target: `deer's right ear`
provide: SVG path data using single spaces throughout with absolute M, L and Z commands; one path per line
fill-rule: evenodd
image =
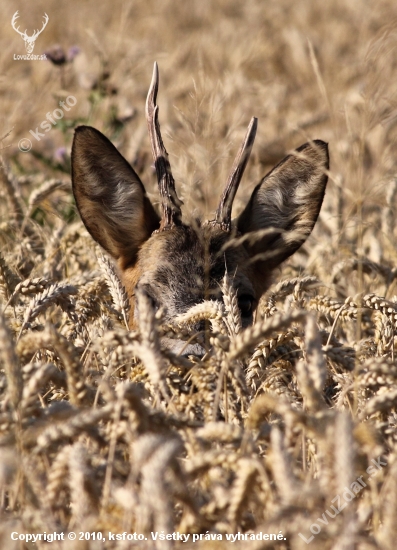
M 328 147 L 326 143 L 319 140 L 304 144 L 278 164 L 256 187 L 249 202 L 237 221 L 237 226 L 240 233 L 258 232 L 265 230 L 264 235 L 248 246 L 250 253 L 258 268 L 262 267 L 266 270 L 273 269 L 290 256 L 302 245 L 310 234 L 318 217 L 324 196 L 328 175 L 329 164 Z
M 140 246 L 148 239 L 153 231 L 159 227 L 160 222 L 159 218 L 146 194 L 144 187 L 138 176 L 125 159 L 102 133 L 89 126 L 81 126 L 76 129 L 72 149 L 72 182 L 74 195 L 79 212 L 84 224 L 91 235 L 112 257 L 122 262 L 124 266 L 134 263 Z

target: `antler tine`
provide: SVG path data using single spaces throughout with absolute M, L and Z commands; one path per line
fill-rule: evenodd
M 44 20 L 42 26 L 42 28 L 40 29 L 35 30 L 31 38 L 37 38 L 37 36 L 41 34 L 47 25 L 49 20 L 48 14 L 44 13 Z
M 159 81 L 159 73 L 156 61 L 154 64 L 153 74 L 146 102 L 146 115 L 153 156 L 157 175 L 162 208 L 162 217 L 160 229 L 171 229 L 172 227 L 181 223 L 182 212 L 180 207 L 183 204 L 177 196 L 175 189 L 175 182 L 172 174 L 167 152 L 162 141 L 158 119 L 158 107 L 156 103 Z
M 25 33 L 21 33 L 23 32 L 19 31 L 19 25 L 16 29 L 16 22 L 19 17 L 19 13 L 20 12 L 16 11 L 13 16 L 12 19 L 11 23 L 14 30 L 22 36 L 24 36 L 24 34 L 26 34 L 26 30 L 25 29 Z
M 221 225 L 222 229 L 230 232 L 231 226 L 231 215 L 233 202 L 239 185 L 251 153 L 252 147 L 255 139 L 257 128 L 257 118 L 253 117 L 250 122 L 244 139 L 236 156 L 218 207 L 216 211 L 215 222 Z

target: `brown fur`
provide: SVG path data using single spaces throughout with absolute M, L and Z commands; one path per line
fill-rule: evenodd
M 146 195 L 144 187 L 137 174 L 106 137 L 94 128 L 83 126 L 76 128 L 72 151 L 72 177 L 73 191 L 80 214 L 86 227 L 94 239 L 117 260 L 119 260 L 121 269 L 125 269 L 127 265 L 135 263 L 137 251 L 141 245 L 159 225 L 159 218 Z

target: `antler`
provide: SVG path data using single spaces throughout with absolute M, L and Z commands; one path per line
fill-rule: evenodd
M 19 13 L 17 10 L 14 15 L 11 22 L 13 29 L 23 37 L 27 37 L 26 32 L 27 31 L 26 29 L 24 33 L 20 31 L 19 30 L 19 25 L 16 29 L 15 23 L 16 25 L 16 22 L 19 17 Z
M 38 30 L 34 31 L 33 35 L 30 37 L 28 38 L 35 39 L 36 39 L 39 34 L 44 30 L 49 20 L 49 18 L 47 14 L 45 12 L 44 16 L 44 20 L 43 25 L 41 29 L 42 30 Z
M 231 227 L 231 220 L 232 204 L 245 169 L 250 156 L 257 129 L 257 118 L 253 117 L 250 122 L 244 139 L 236 156 L 218 207 L 216 213 L 214 222 L 220 224 L 222 228 L 227 231 L 230 231 Z
M 45 12 L 44 17 L 44 21 L 41 30 L 35 30 L 31 36 L 27 35 L 27 30 L 26 28 L 24 32 L 19 31 L 19 27 L 20 26 L 16 27 L 16 22 L 19 17 L 19 11 L 17 11 L 13 16 L 11 23 L 14 30 L 22 36 L 26 41 L 27 38 L 30 42 L 31 41 L 35 40 L 40 33 L 44 30 L 49 20 L 49 18 L 47 14 Z
M 158 107 L 156 103 L 159 81 L 158 64 L 155 61 L 154 66 L 152 79 L 149 90 L 146 103 L 146 115 L 154 162 L 156 170 L 161 199 L 162 215 L 160 230 L 169 229 L 176 225 L 180 225 L 182 213 L 180 207 L 183 204 L 177 196 L 175 189 L 175 182 L 172 174 L 167 152 L 162 141 L 158 119 Z

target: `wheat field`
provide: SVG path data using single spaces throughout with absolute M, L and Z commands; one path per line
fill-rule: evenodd
M 397 536 L 397 365 L 394 350 L 397 324 L 396 211 L 397 189 L 397 4 L 391 0 L 315 1 L 225 0 L 76 2 L 36 1 L 33 6 L 4 0 L 0 61 L 0 137 L 0 547 L 6 549 L 222 549 L 341 550 L 394 549 Z M 258 180 L 289 151 L 312 138 L 329 142 L 331 162 L 326 199 L 311 239 L 277 272 L 273 285 L 260 301 L 254 326 L 242 330 L 235 294 L 228 276 L 223 280 L 223 303 L 204 302 L 167 326 L 141 295 L 139 330 L 127 331 L 129 303 L 113 263 L 88 235 L 75 209 L 70 183 L 70 151 L 74 126 L 89 123 L 106 134 L 138 172 L 154 204 L 159 202 L 143 110 L 154 60 L 160 67 L 159 118 L 184 212 L 211 217 L 237 149 L 252 115 L 260 119 L 256 143 L 235 203 L 235 214 L 241 210 Z M 177 337 L 193 343 L 203 341 L 190 327 L 196 320 L 208 319 L 207 354 L 202 358 L 177 356 L 162 347 L 161 336 Z M 10 24 L 18 9 L 20 29 L 40 29 L 45 12 L 50 22 L 36 40 L 34 54 L 47 53 L 48 61 L 15 60 L 26 51 L 23 41 Z M 39 126 L 69 99 L 69 108 L 44 132 Z M 29 139 L 32 147 L 27 153 L 19 148 Z M 64 534 L 64 540 L 51 540 L 53 533 Z

